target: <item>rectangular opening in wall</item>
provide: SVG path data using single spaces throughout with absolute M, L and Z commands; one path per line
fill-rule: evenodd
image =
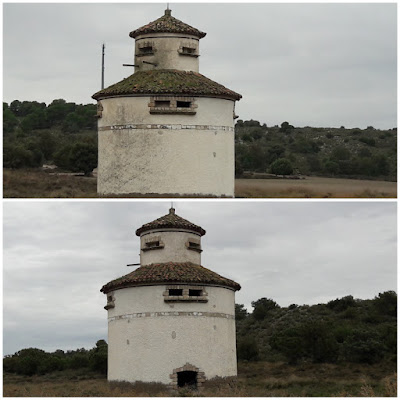
M 158 241 L 154 241 L 150 242 L 147 242 L 146 245 L 147 248 L 158 247 L 160 246 L 160 242 Z
M 169 296 L 182 296 L 183 294 L 183 289 L 169 289 Z
M 108 296 L 107 299 L 108 302 L 112 302 L 112 296 Z
M 191 106 L 191 102 L 185 101 L 177 101 L 177 107 L 180 108 L 190 108 Z
M 189 296 L 202 296 L 202 290 L 193 289 L 189 289 Z
M 182 53 L 187 54 L 195 54 L 196 52 L 196 48 L 184 47 L 182 47 Z
M 170 107 L 170 101 L 162 100 L 155 100 L 155 107 Z
M 143 47 L 139 49 L 141 54 L 151 54 L 153 53 L 153 49 L 152 46 L 147 46 Z

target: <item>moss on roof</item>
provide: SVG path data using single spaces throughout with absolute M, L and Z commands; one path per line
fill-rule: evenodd
M 169 213 L 149 223 L 145 224 L 141 227 L 136 230 L 136 235 L 140 236 L 143 232 L 155 229 L 166 228 L 178 228 L 190 230 L 199 233 L 202 237 L 207 232 L 202 228 L 179 216 L 175 214 L 175 209 L 170 207 Z
M 207 96 L 238 100 L 243 96 L 215 82 L 196 72 L 190 71 L 156 69 L 147 71 L 139 71 L 121 81 L 106 88 L 94 94 L 92 98 L 99 100 L 106 97 L 149 94 L 150 95 L 164 95 Z
M 168 33 L 189 34 L 195 36 L 199 38 L 203 38 L 206 34 L 191 26 L 171 16 L 171 10 L 166 10 L 164 15 L 156 20 L 149 23 L 142 27 L 130 32 L 129 37 L 135 38 L 140 35 L 144 34 L 153 33 Z
M 180 263 L 174 262 L 163 263 L 151 264 L 139 267 L 134 271 L 117 279 L 111 281 L 101 288 L 101 292 L 107 293 L 113 290 L 129 287 L 150 284 L 197 284 L 195 285 L 206 284 L 224 286 L 236 290 L 240 290 L 240 285 L 232 280 L 225 278 L 210 270 L 200 265 L 189 262 Z

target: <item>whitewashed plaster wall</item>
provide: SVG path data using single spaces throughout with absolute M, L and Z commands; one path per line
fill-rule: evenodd
M 192 232 L 180 230 L 181 231 L 173 231 L 172 229 L 168 229 L 168 231 L 164 231 L 156 230 L 143 233 L 140 238 L 141 244 L 140 261 L 141 265 L 145 265 L 153 263 L 160 263 L 173 261 L 178 262 L 191 262 L 197 264 L 201 264 L 201 254 L 194 250 L 189 250 L 186 244 L 189 241 L 194 241 L 200 243 L 201 239 L 201 236 Z M 162 242 L 164 247 L 160 249 L 158 249 L 143 251 L 146 247 L 146 241 L 152 240 L 156 238 Z
M 182 47 L 189 47 L 197 49 L 197 54 L 199 54 L 199 39 L 193 36 L 187 35 L 180 35 L 168 33 L 151 33 L 153 34 L 142 35 L 138 36 L 135 41 L 135 66 L 135 72 L 158 69 L 174 69 L 179 70 L 199 72 L 199 58 L 188 55 L 183 55 L 179 52 Z M 140 47 L 145 45 L 151 45 L 154 52 L 152 55 L 140 55 Z M 143 63 L 143 61 L 151 62 L 157 64 L 156 66 L 149 64 Z
M 237 375 L 236 356 L 236 345 L 234 311 L 234 291 L 226 288 L 209 286 L 204 287 L 208 295 L 208 303 L 187 302 L 165 303 L 163 294 L 166 284 L 157 286 L 145 286 L 120 289 L 107 294 L 114 297 L 115 308 L 108 309 L 109 325 L 109 335 L 108 380 L 117 380 L 171 383 L 170 375 L 174 369 L 182 367 L 188 362 L 205 373 L 206 378 L 233 376 Z
M 175 114 L 149 114 L 150 96 L 126 97 L 108 98 L 101 100 L 102 116 L 98 121 L 99 139 L 98 194 L 127 194 L 131 193 L 148 194 L 167 194 L 234 197 L 234 127 L 233 123 L 234 101 L 225 99 L 200 97 L 194 98 L 197 106 L 195 115 Z

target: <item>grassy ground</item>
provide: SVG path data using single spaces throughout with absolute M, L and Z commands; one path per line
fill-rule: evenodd
M 254 198 L 377 198 L 388 197 L 395 198 L 397 194 L 397 182 L 391 182 L 313 177 L 307 177 L 307 179 L 299 180 L 275 179 L 236 179 L 235 184 L 235 197 Z M 8 198 L 97 198 L 97 183 L 95 177 L 74 176 L 73 174 L 59 175 L 39 170 L 4 170 L 3 171 L 3 197 Z
M 239 363 L 238 378 L 236 382 L 227 380 L 217 379 L 206 382 L 206 386 L 199 391 L 193 391 L 186 388 L 171 392 L 164 385 L 155 383 L 146 384 L 141 382 L 134 385 L 125 383 L 109 384 L 105 378 L 88 373 L 84 374 L 74 371 L 57 372 L 42 376 L 24 377 L 8 374 L 4 374 L 4 386 L 3 393 L 4 397 L 179 397 L 321 397 L 397 397 L 397 391 L 396 364 L 368 365 L 348 364 L 344 365 L 322 364 L 307 364 L 296 366 L 291 366 L 281 363 L 257 362 Z
M 345 179 L 318 177 L 308 177 L 305 179 L 299 180 L 277 179 L 236 179 L 235 184 L 235 197 L 270 198 L 396 198 L 397 194 L 397 182 L 392 182 L 365 180 Z

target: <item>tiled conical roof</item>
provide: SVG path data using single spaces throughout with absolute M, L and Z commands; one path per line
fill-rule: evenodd
M 130 37 L 135 38 L 140 35 L 144 34 L 153 33 L 168 33 L 189 34 L 195 36 L 199 38 L 203 38 L 206 34 L 191 26 L 171 16 L 171 10 L 165 10 L 165 14 L 161 17 L 154 21 L 149 23 L 148 24 L 133 31 L 129 35 Z
M 136 230 L 136 235 L 140 236 L 143 232 L 155 229 L 170 228 L 178 228 L 190 230 L 199 233 L 202 237 L 207 232 L 202 228 L 175 214 L 175 209 L 170 207 L 169 213 L 149 223 L 145 224 L 141 227 Z
M 101 292 L 107 293 L 112 290 L 135 286 L 154 284 L 194 284 L 198 285 L 203 284 L 208 284 L 228 287 L 236 290 L 240 290 L 240 285 L 232 280 L 225 278 L 210 270 L 202 266 L 188 262 L 179 263 L 175 262 L 170 262 L 166 263 L 161 263 L 145 265 L 138 268 L 132 272 L 115 280 L 111 281 L 102 287 Z
M 108 87 L 94 94 L 92 97 L 97 100 L 107 97 L 130 95 L 141 95 L 145 94 L 154 95 L 172 95 L 195 96 L 205 96 L 216 97 L 235 100 L 238 100 L 243 96 L 209 79 L 197 72 L 177 70 L 155 69 L 156 70 L 139 71 L 119 82 Z

